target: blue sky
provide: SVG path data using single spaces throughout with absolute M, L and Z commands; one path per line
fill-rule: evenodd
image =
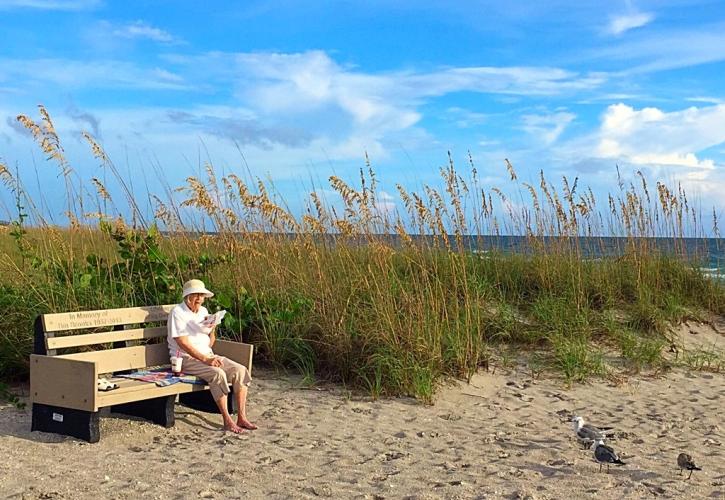
M 62 187 L 57 168 L 47 162 L 15 120 L 19 112 L 38 118 L 36 104 L 44 103 L 54 119 L 69 158 L 81 179 L 104 176 L 79 135 L 83 129 L 97 136 L 119 168 L 129 176 L 137 193 L 164 191 L 155 172 L 160 169 L 165 182 L 177 187 L 209 159 L 218 169 L 271 179 L 292 207 L 298 207 L 312 183 L 324 185 L 330 174 L 354 180 L 367 152 L 385 191 L 393 194 L 396 182 L 413 189 L 438 182 L 438 168 L 446 164 L 448 150 L 464 171 L 469 150 L 485 183 L 506 186 L 505 158 L 510 158 L 522 180 L 537 184 L 539 169 L 557 183 L 563 174 L 599 191 L 616 190 L 615 164 L 628 176 L 640 169 L 650 180 L 680 181 L 693 196 L 722 215 L 725 176 L 725 3 L 712 0 L 602 1 L 342 1 L 290 0 L 237 2 L 58 0 L 0 0 L 0 160 L 20 173 L 29 189 L 41 184 L 51 210 L 59 210 Z M 12 210 L 11 198 L 3 192 L 2 202 Z

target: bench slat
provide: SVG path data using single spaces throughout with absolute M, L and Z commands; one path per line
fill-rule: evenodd
M 163 337 L 167 335 L 167 326 L 155 327 L 113 331 L 91 334 L 73 335 L 69 335 L 61 337 L 47 337 L 47 347 L 49 350 L 107 343 L 121 341 L 148 339 L 152 338 Z
M 119 325 L 158 321 L 163 321 L 168 318 L 168 314 L 175 305 L 165 305 L 125 308 L 102 310 L 46 314 L 42 315 L 44 331 L 49 332 Z
M 98 373 L 109 373 L 124 370 L 143 369 L 151 366 L 166 365 L 169 363 L 169 355 L 167 342 L 141 346 L 135 346 L 116 349 L 107 349 L 95 351 L 61 355 L 54 357 L 69 359 L 87 361 L 95 361 L 97 367 Z

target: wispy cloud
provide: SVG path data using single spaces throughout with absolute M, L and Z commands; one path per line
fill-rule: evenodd
M 196 130 L 205 132 L 213 136 L 234 141 L 243 146 L 253 145 L 265 150 L 271 150 L 273 146 L 278 145 L 294 148 L 306 146 L 314 138 L 312 134 L 303 129 L 288 125 L 272 126 L 266 126 L 259 120 L 252 117 L 239 116 L 230 109 L 216 109 L 216 112 L 212 110 L 197 110 L 193 112 L 181 111 L 171 111 L 166 115 L 170 121 L 176 124 L 190 125 Z
M 454 123 L 458 128 L 469 128 L 483 124 L 490 118 L 489 114 L 477 112 L 456 106 L 457 107 L 450 107 L 445 110 L 445 117 Z
M 79 109 L 73 102 L 67 107 L 66 112 L 71 119 L 81 126 L 82 129 L 86 129 L 89 127 L 94 137 L 101 138 L 100 129 L 100 119 L 92 113 L 90 112 Z
M 47 89 L 49 85 L 57 86 L 64 90 L 71 90 L 87 88 L 105 89 L 114 88 L 170 90 L 184 90 L 189 88 L 181 76 L 162 68 L 140 66 L 131 62 L 110 60 L 96 61 L 85 61 L 61 59 L 0 59 L 0 80 L 24 81 L 26 91 L 34 87 L 41 87 Z
M 701 26 L 696 29 L 683 29 L 652 33 L 634 39 L 612 44 L 586 53 L 588 62 L 604 61 L 608 64 L 624 62 L 630 64 L 629 68 L 620 74 L 625 75 L 634 75 L 659 71 L 683 68 L 710 63 L 725 61 L 725 23 L 720 23 Z
M 607 33 L 616 36 L 633 29 L 642 27 L 654 20 L 654 15 L 651 13 L 636 12 L 638 13 L 631 13 L 615 16 L 611 18 L 606 29 Z
M 546 146 L 552 145 L 559 137 L 568 125 L 576 118 L 575 114 L 564 111 L 548 114 L 531 114 L 523 116 L 523 129 L 534 138 L 536 142 L 539 142 Z
M 235 75 L 228 74 L 230 63 L 220 54 L 212 54 L 216 64 L 222 64 L 226 77 L 238 81 L 238 96 L 269 112 L 285 112 L 334 105 L 351 114 L 358 123 L 377 123 L 383 117 L 408 126 L 418 121 L 419 116 L 412 110 L 426 99 L 463 91 L 494 94 L 530 95 L 561 95 L 594 89 L 606 81 L 606 74 L 581 74 L 557 68 L 539 67 L 472 67 L 450 68 L 424 72 L 365 73 L 341 66 L 320 50 L 294 54 L 264 53 L 234 54 Z M 192 67 L 203 67 L 205 75 L 210 68 L 206 62 L 195 59 L 185 62 Z
M 30 131 L 27 130 L 23 125 L 18 122 L 14 116 L 7 116 L 7 113 L 5 117 L 5 122 L 8 128 L 14 132 L 19 135 L 24 136 L 30 137 L 31 135 Z
M 152 26 L 141 20 L 137 20 L 132 23 L 112 28 L 111 33 L 114 36 L 129 39 L 146 39 L 160 43 L 169 44 L 178 43 L 178 40 L 168 32 Z
M 235 88 L 235 94 L 242 104 L 256 110 L 260 116 L 272 117 L 285 122 L 292 117 L 320 117 L 314 122 L 319 129 L 326 121 L 333 125 L 326 134 L 338 135 L 341 121 L 348 124 L 341 129 L 348 131 L 349 146 L 342 149 L 361 148 L 382 150 L 381 142 L 391 135 L 417 126 L 422 117 L 421 105 L 441 96 L 463 91 L 499 95 L 534 96 L 568 95 L 593 90 L 608 80 L 605 74 L 582 74 L 557 68 L 541 67 L 467 67 L 438 69 L 427 72 L 409 71 L 371 74 L 340 65 L 320 50 L 294 54 L 268 53 L 210 54 L 208 59 L 174 59 L 177 65 L 183 63 L 206 75 L 216 75 L 231 81 Z M 547 125 L 546 140 L 554 141 L 566 125 L 567 114 L 557 116 L 561 123 Z M 482 116 L 468 115 L 479 121 Z M 221 65 L 219 72 L 212 68 Z
M 8 10 L 22 8 L 44 10 L 67 11 L 75 11 L 92 9 L 102 4 L 102 0 L 0 0 L 0 10 Z
M 695 96 L 684 99 L 687 101 L 690 102 L 704 103 L 711 104 L 725 104 L 725 100 L 721 98 L 704 96 Z

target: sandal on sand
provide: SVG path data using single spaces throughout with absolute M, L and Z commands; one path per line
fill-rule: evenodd
M 104 392 L 112 390 L 118 388 L 118 384 L 108 381 L 105 377 L 101 377 L 103 378 L 98 379 L 97 386 L 98 384 L 98 390 L 100 391 L 104 391 Z

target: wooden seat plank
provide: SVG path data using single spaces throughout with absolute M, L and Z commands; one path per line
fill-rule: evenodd
M 121 330 L 87 334 L 47 337 L 47 349 L 58 349 L 100 344 L 123 341 L 134 340 L 140 340 L 167 336 L 167 326 L 156 327 Z

